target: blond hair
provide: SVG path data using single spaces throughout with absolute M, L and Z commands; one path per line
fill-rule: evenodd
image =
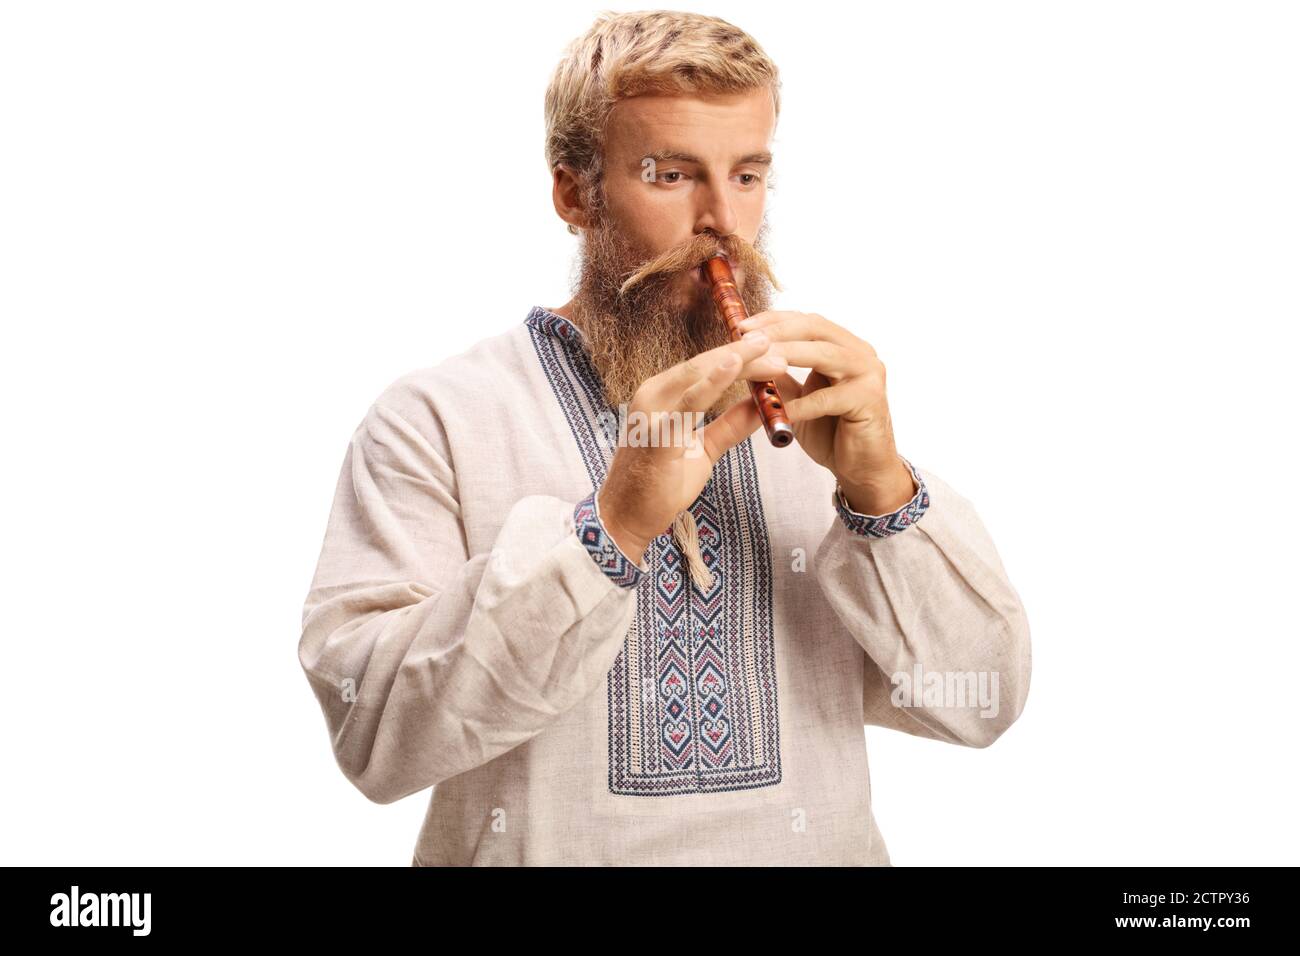
M 583 180 L 589 192 L 596 189 L 603 175 L 604 129 L 609 113 L 619 99 L 641 95 L 731 94 L 769 87 L 778 119 L 780 110 L 780 80 L 776 66 L 753 38 L 737 27 L 717 17 L 687 12 L 661 10 L 617 13 L 603 10 L 588 31 L 569 44 L 545 92 L 545 156 L 550 171 L 563 164 Z

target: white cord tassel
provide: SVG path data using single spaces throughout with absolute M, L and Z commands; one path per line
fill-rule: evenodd
M 686 558 L 692 579 L 698 588 L 705 592 L 713 586 L 713 575 L 703 560 L 699 547 L 698 529 L 692 512 L 688 508 L 679 514 L 674 520 L 672 527 L 673 535 L 679 548 Z

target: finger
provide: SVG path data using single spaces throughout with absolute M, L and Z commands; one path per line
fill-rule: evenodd
M 771 356 L 760 356 L 742 366 L 736 374 L 732 374 L 734 358 L 724 358 L 712 372 L 688 388 L 679 399 L 678 409 L 684 411 L 701 411 L 712 406 L 731 384 L 738 379 L 761 382 L 772 380 L 779 375 L 788 377 L 787 364 L 783 358 Z
M 788 310 L 766 310 L 749 316 L 737 323 L 737 327 L 742 333 L 759 329 L 768 330 L 774 327 L 795 328 L 810 328 L 817 324 L 819 320 L 831 324 L 819 314 Z
M 787 416 L 792 422 L 814 419 L 830 415 L 843 416 L 849 421 L 865 421 L 862 411 L 865 404 L 864 389 L 860 382 L 845 381 L 828 387 L 820 388 L 796 398 L 784 401 Z
M 765 310 L 748 316 L 736 325 L 743 332 L 765 327 L 778 322 L 799 317 L 805 313 L 791 310 Z
M 723 454 L 755 432 L 762 425 L 763 419 L 751 397 L 747 397 L 737 402 L 699 431 L 697 438 L 712 463 L 716 464 Z
M 734 352 L 722 356 L 710 371 L 700 377 L 683 391 L 673 407 L 678 411 L 696 411 L 703 412 L 712 406 L 736 380 L 745 363 Z
M 771 348 L 771 354 L 778 355 L 785 359 L 790 366 L 810 368 L 833 380 L 864 374 L 870 371 L 872 358 L 861 352 L 830 341 L 818 340 L 795 340 L 791 341 L 775 341 Z
M 753 337 L 741 339 L 697 354 L 650 379 L 650 392 L 660 407 L 678 400 L 684 391 L 712 372 L 723 359 L 733 354 L 739 357 L 742 363 L 748 362 L 767 352 L 770 347 L 770 342 L 764 333 Z
M 767 312 L 755 314 L 738 324 L 741 331 L 763 330 L 773 342 L 792 340 L 819 340 L 833 342 L 842 346 L 875 355 L 875 350 L 871 345 L 846 329 L 815 313 L 789 312 Z
M 745 364 L 736 378 L 752 381 L 768 381 L 780 374 L 786 374 L 788 367 L 788 362 L 782 357 L 769 352 Z

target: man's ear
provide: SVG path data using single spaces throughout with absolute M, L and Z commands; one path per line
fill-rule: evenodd
M 553 170 L 553 203 L 558 216 L 568 224 L 568 231 L 576 235 L 579 229 L 588 227 L 588 219 L 581 200 L 582 192 L 579 178 L 565 164 L 556 164 Z

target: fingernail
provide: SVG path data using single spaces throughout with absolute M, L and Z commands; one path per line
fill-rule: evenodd
M 760 329 L 753 329 L 743 334 L 742 339 L 757 342 L 767 339 L 765 333 Z

